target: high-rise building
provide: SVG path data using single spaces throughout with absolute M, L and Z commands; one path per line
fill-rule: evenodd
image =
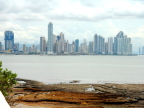
M 144 46 L 142 46 L 142 55 L 144 55 Z
M 15 52 L 19 51 L 19 43 L 15 43 L 14 46 L 14 50 Z
M 0 42 L 0 51 L 2 51 L 2 42 Z
M 93 42 L 91 40 L 89 43 L 88 51 L 89 53 L 93 53 Z
M 36 52 L 36 49 L 34 43 L 31 47 L 31 52 Z
M 56 35 L 53 35 L 53 52 L 56 53 Z
M 76 39 L 75 42 L 75 52 L 79 52 L 79 39 Z
M 114 36 L 114 54 L 121 54 L 121 49 L 122 39 L 124 36 L 124 34 L 121 30 L 116 36 L 115 38 Z
M 26 53 L 26 46 L 27 48 L 26 44 L 23 44 L 23 52 Z
M 81 43 L 81 53 L 88 53 L 87 43 L 88 42 L 84 39 L 83 43 Z
M 99 34 L 99 37 L 96 33 L 94 36 L 94 53 L 97 54 L 104 54 L 105 50 L 105 39 L 101 36 Z
M 42 53 L 46 52 L 46 42 L 45 37 L 40 37 L 40 52 Z
M 109 37 L 108 40 L 108 54 L 111 54 L 109 55 L 113 54 L 113 37 Z
M 5 34 L 5 40 L 4 38 L 5 42 L 5 50 L 13 50 L 14 48 L 14 35 L 13 31 L 5 31 L 4 36 Z
M 61 53 L 64 53 L 64 44 L 65 42 L 64 35 L 61 31 L 60 36 L 60 49 Z
M 114 39 L 114 54 L 123 55 L 131 55 L 132 53 L 132 49 L 131 38 L 129 38 L 125 35 L 124 37 L 124 34 L 121 30 L 116 36 Z
M 141 47 L 139 47 L 139 55 L 141 55 Z
M 65 40 L 64 47 L 64 53 L 67 54 L 68 52 L 68 44 L 69 44 L 68 40 Z
M 108 42 L 105 42 L 105 53 L 107 56 L 108 52 Z
M 48 54 L 53 54 L 53 23 L 51 21 L 48 25 Z

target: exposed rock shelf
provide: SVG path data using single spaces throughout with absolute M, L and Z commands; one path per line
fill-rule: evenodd
M 21 79 L 16 79 L 19 81 L 24 81 L 25 83 L 17 85 L 14 89 L 15 91 L 15 96 L 14 100 L 20 100 L 23 102 L 43 102 L 47 103 L 51 102 L 76 105 L 84 105 L 85 107 L 82 108 L 90 108 L 86 106 L 90 106 L 91 106 L 99 108 L 106 108 L 107 106 L 111 106 L 111 108 L 118 108 L 115 106 L 122 106 L 122 108 L 144 108 L 144 84 L 113 84 L 109 83 L 105 84 L 60 84 L 46 85 L 40 82 L 31 80 Z M 49 107 L 52 108 L 54 107 Z

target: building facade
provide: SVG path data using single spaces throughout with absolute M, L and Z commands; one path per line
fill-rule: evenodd
M 4 41 L 5 39 L 5 50 L 14 50 L 14 35 L 13 31 L 5 31 L 4 36 L 5 36 Z
M 76 39 L 75 42 L 75 51 L 76 53 L 79 52 L 79 39 Z
M 88 49 L 88 53 L 92 54 L 93 52 L 93 42 L 91 40 L 89 43 Z
M 2 42 L 0 42 L 0 51 L 2 51 Z
M 113 37 L 109 37 L 108 40 L 108 54 L 112 55 L 113 53 Z
M 46 42 L 45 37 L 40 37 L 40 52 L 42 53 L 46 52 Z
M 51 21 L 48 25 L 48 44 L 47 49 L 48 47 L 47 51 L 48 49 L 48 54 L 53 54 L 53 23 Z
M 14 46 L 14 50 L 15 52 L 19 51 L 19 43 L 15 43 Z
M 144 46 L 142 46 L 142 55 L 144 55 Z
M 102 37 L 102 36 L 95 34 L 94 37 L 94 48 L 93 46 L 94 50 L 94 53 L 97 54 L 104 54 L 105 52 L 105 38 Z
M 114 54 L 123 55 L 131 55 L 132 53 L 132 49 L 131 38 L 129 38 L 125 35 L 124 37 L 124 34 L 121 30 L 116 36 L 115 38 L 114 36 Z
M 27 48 L 26 50 L 27 47 L 26 44 L 23 44 L 23 52 L 26 53 L 27 52 Z

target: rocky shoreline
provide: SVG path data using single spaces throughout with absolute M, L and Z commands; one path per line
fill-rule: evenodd
M 29 106 L 32 108 L 34 107 L 39 108 L 67 108 L 144 108 L 144 84 L 116 84 L 112 83 L 98 84 L 72 84 L 74 83 L 68 84 L 60 84 L 46 85 L 40 82 L 31 80 L 17 78 L 16 80 L 18 81 L 22 81 L 24 83 L 20 83 L 15 86 L 14 87 L 14 95 L 12 99 L 12 101 L 18 102 L 19 104 L 15 106 L 12 106 L 12 108 L 19 108 L 19 105 L 23 105 L 21 108 L 27 108 Z M 27 107 L 25 105 L 29 105 Z

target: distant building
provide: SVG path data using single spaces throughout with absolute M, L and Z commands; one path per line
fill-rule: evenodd
M 81 53 L 88 53 L 88 50 L 87 41 L 84 39 L 83 43 L 81 43 Z
M 48 48 L 47 51 L 48 49 L 48 54 L 53 54 L 53 23 L 51 21 L 48 25 Z
M 89 53 L 93 53 L 93 42 L 91 41 L 89 42 L 88 51 Z
M 14 51 L 19 51 L 19 43 L 15 43 L 14 46 Z
M 108 54 L 111 54 L 109 55 L 113 54 L 113 37 L 109 37 L 108 40 Z
M 2 51 L 2 42 L 0 42 L 0 51 Z
M 115 38 L 114 36 L 114 54 L 123 55 L 131 55 L 132 53 L 132 49 L 131 38 L 129 38 L 125 35 L 124 37 L 124 34 L 121 30 L 116 36 Z
M 69 44 L 68 40 L 65 40 L 64 47 L 64 53 L 67 54 L 68 54 L 68 44 Z
M 105 50 L 105 38 L 102 37 L 102 36 L 95 34 L 94 37 L 94 53 L 97 54 L 104 54 Z
M 108 52 L 108 42 L 105 42 L 105 53 L 107 56 Z
M 34 43 L 31 47 L 31 52 L 36 52 L 36 49 Z
M 79 39 L 76 39 L 75 42 L 75 52 L 79 52 Z
M 42 53 L 46 52 L 46 42 L 45 37 L 40 37 L 40 52 Z
M 139 47 L 139 55 L 141 55 L 141 47 Z
M 27 52 L 27 48 L 26 44 L 23 44 L 23 52 L 26 53 Z
M 13 50 L 14 48 L 14 35 L 13 31 L 5 31 L 4 36 L 5 36 L 4 41 L 5 39 L 5 50 Z
M 144 55 L 144 46 L 142 46 L 142 55 Z

